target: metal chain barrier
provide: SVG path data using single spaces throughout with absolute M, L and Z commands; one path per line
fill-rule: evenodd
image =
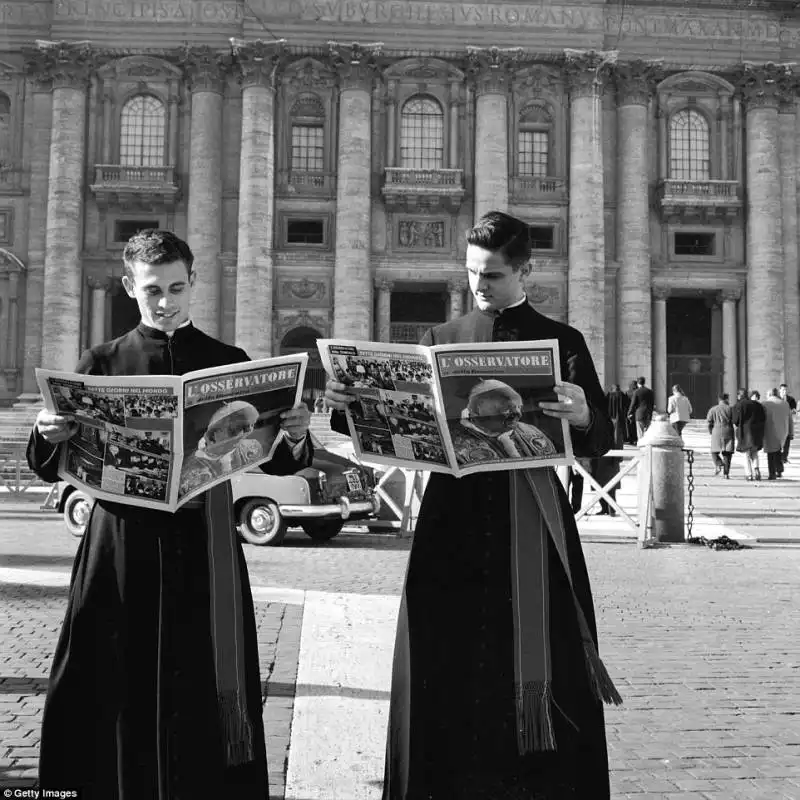
M 687 457 L 688 469 L 687 480 L 688 502 L 686 516 L 687 540 L 692 540 L 693 517 L 694 507 L 693 501 L 694 483 L 693 465 L 694 461 L 694 452 L 692 449 L 682 448 Z

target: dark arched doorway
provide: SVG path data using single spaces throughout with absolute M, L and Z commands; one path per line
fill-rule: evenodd
M 307 406 L 312 410 L 316 397 L 324 393 L 326 377 L 316 343 L 322 334 L 314 329 L 306 326 L 302 326 L 293 329 L 286 334 L 280 344 L 280 355 L 289 355 L 304 352 L 308 353 L 309 357 L 302 397 Z

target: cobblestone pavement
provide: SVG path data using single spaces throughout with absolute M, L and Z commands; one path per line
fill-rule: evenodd
M 800 800 L 800 592 L 797 588 L 800 550 L 769 548 L 720 553 L 692 545 L 641 551 L 632 544 L 584 544 L 593 584 L 603 656 L 626 702 L 622 707 L 606 709 L 614 800 Z M 24 775 L 30 782 L 35 774 L 39 719 L 49 662 L 63 611 L 64 590 L 0 585 L 3 613 L 0 631 L 0 786 Z M 385 537 L 346 535 L 320 547 L 299 533 L 284 548 L 246 548 L 253 584 L 349 593 L 392 594 L 400 591 L 409 543 Z M 282 798 L 281 767 L 285 761 L 301 618 L 301 607 L 259 603 L 262 672 L 271 682 L 266 716 L 274 795 Z M 68 570 L 76 544 L 53 518 L 0 521 L 0 567 Z

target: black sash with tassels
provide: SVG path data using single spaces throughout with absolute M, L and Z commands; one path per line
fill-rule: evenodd
M 609 704 L 621 704 L 622 700 L 599 656 L 584 612 L 575 593 L 566 547 L 566 532 L 558 491 L 558 479 L 553 468 L 510 471 L 511 562 L 514 628 L 515 690 L 519 754 L 556 749 L 552 720 L 552 673 L 549 632 L 549 589 L 547 535 L 555 546 L 570 584 L 582 639 L 587 671 L 592 689 L 598 698 Z

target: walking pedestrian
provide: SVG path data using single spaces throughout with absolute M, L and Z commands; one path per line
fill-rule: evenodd
M 794 424 L 797 405 L 797 401 L 789 392 L 787 384 L 784 383 L 779 386 L 780 393 L 780 397 L 787 402 L 791 410 L 789 434 L 787 437 L 782 450 L 782 461 L 784 464 L 789 462 L 789 455 L 791 443 L 794 435 Z
M 628 412 L 628 416 L 634 419 L 636 424 L 637 441 L 642 437 L 651 423 L 655 402 L 654 394 L 652 390 L 646 386 L 646 378 L 640 377 L 637 381 L 637 387 L 632 397 Z
M 672 394 L 669 399 L 667 411 L 671 423 L 678 435 L 682 437 L 682 431 L 691 418 L 692 410 L 691 403 L 680 385 L 677 384 L 672 386 Z
M 613 444 L 613 449 L 623 449 L 626 438 L 626 412 L 629 406 L 629 400 L 621 390 L 619 385 L 613 384 L 610 391 L 606 396 L 609 416 L 612 422 L 614 439 Z
M 791 414 L 791 410 L 788 402 L 779 397 L 778 388 L 771 388 L 763 404 L 765 414 L 764 441 L 764 449 L 767 454 L 768 466 L 768 480 L 773 480 L 782 477 L 784 469 L 782 457 L 783 448 L 789 433 Z
M 625 422 L 626 420 L 626 441 L 630 444 L 635 446 L 638 442 L 636 427 L 636 424 L 634 418 L 626 413 Z M 629 387 L 626 393 L 627 399 L 627 408 L 629 408 L 638 387 L 637 380 L 630 381 Z
M 727 480 L 730 476 L 730 469 L 735 443 L 735 438 L 732 420 L 732 410 L 729 404 L 729 396 L 726 392 L 718 395 L 718 403 L 708 411 L 706 419 L 711 439 L 710 446 L 712 458 L 715 468 L 715 475 L 722 473 Z
M 233 526 L 230 483 L 225 481 L 173 514 L 103 501 L 94 506 L 75 559 L 65 616 L 55 653 L 43 714 L 39 771 L 41 789 L 74 790 L 85 800 L 131 799 L 170 800 L 181 797 L 263 800 L 269 796 L 255 617 L 245 558 Z M 193 255 L 188 245 L 169 231 L 145 230 L 133 236 L 125 246 L 123 287 L 138 304 L 141 321 L 132 332 L 83 352 L 75 371 L 95 375 L 173 375 L 250 360 L 244 351 L 212 338 L 191 325 L 189 314 L 194 279 Z M 46 482 L 57 482 L 61 443 L 76 433 L 77 423 L 44 410 L 38 416 L 27 449 L 28 465 Z M 281 442 L 264 472 L 291 475 L 312 462 L 306 407 L 283 413 L 282 426 L 293 445 Z
M 610 799 L 605 723 L 601 700 L 621 702 L 597 654 L 593 603 L 577 528 L 566 494 L 552 467 L 536 469 L 487 472 L 458 478 L 434 472 L 429 479 L 418 518 L 400 609 L 394 657 L 383 800 L 492 800 L 540 797 Z M 576 457 L 598 457 L 612 447 L 612 430 L 605 397 L 583 336 L 576 329 L 539 314 L 527 300 L 524 288 L 531 252 L 528 224 L 502 212 L 489 212 L 467 234 L 466 268 L 476 307 L 472 312 L 430 330 L 422 340 L 423 345 L 558 339 L 563 380 L 556 388 L 560 401 L 540 403 L 546 414 L 569 422 Z M 353 398 L 344 384 L 330 380 L 326 390 L 327 403 L 341 412 Z M 346 419 L 339 413 L 332 415 L 334 430 L 346 432 Z
M 740 389 L 737 394 L 737 402 L 732 410 L 732 422 L 734 426 L 736 437 L 736 451 L 744 454 L 745 458 L 746 480 L 751 481 L 761 481 L 761 476 L 759 466 L 758 452 L 763 446 L 765 415 L 764 409 L 758 399 L 761 395 L 755 390 L 748 399 L 747 389 Z

